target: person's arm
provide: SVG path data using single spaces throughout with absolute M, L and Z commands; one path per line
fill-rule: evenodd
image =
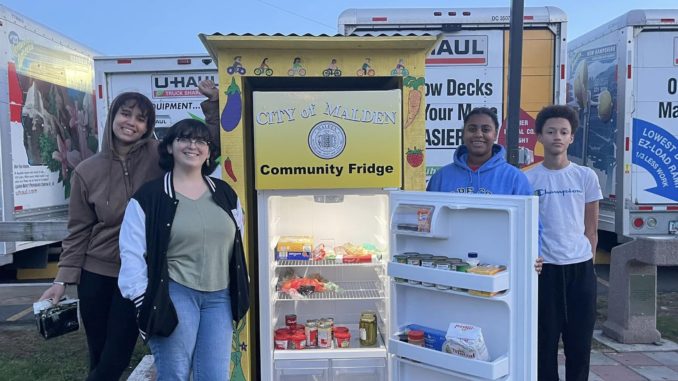
M 593 201 L 585 204 L 585 214 L 584 219 L 585 229 L 584 233 L 591 245 L 592 254 L 595 259 L 596 252 L 597 248 L 598 236 L 597 232 L 598 228 L 599 206 L 599 201 Z
M 78 284 L 92 229 L 97 221 L 97 217 L 93 206 L 87 201 L 88 193 L 86 185 L 78 173 L 74 171 L 71 180 L 71 193 L 69 202 L 68 235 L 62 242 L 62 251 L 58 265 L 59 269 L 55 278 L 55 283 L 42 294 L 39 300 L 52 299 L 53 303 L 57 303 L 65 293 L 65 284 Z
M 210 131 L 212 138 L 218 146 L 219 138 L 219 126 L 220 122 L 219 117 L 219 90 L 212 80 L 204 80 L 199 82 L 198 86 L 199 92 L 208 98 L 200 103 L 201 108 L 205 117 L 205 123 Z
M 146 232 L 145 213 L 136 199 L 131 198 L 127 206 L 121 227 L 119 238 L 121 265 L 118 282 L 121 293 L 124 298 L 132 300 L 138 310 L 142 305 L 148 282 L 147 264 L 145 259 L 147 246 L 146 243 Z
M 524 172 L 521 172 L 522 176 L 520 176 L 517 182 L 518 186 L 517 185 L 515 194 L 522 195 L 530 195 L 534 196 L 534 187 L 531 179 L 527 177 Z M 535 261 L 534 266 L 535 271 L 540 274 L 543 268 L 544 257 L 541 254 L 542 245 L 543 225 L 541 221 L 541 212 L 538 218 L 538 236 L 537 241 L 538 245 L 538 255 Z M 520 178 L 520 177 L 524 178 L 524 183 Z

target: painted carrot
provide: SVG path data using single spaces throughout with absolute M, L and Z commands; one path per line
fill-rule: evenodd
M 233 131 L 236 128 L 240 121 L 242 112 L 242 102 L 240 89 L 236 83 L 235 78 L 232 78 L 232 81 L 225 93 L 227 96 L 226 104 L 221 114 L 221 127 L 227 132 Z
M 237 179 L 235 175 L 233 170 L 232 163 L 229 157 L 227 157 L 224 162 L 224 168 L 227 174 L 232 180 L 233 182 L 237 182 Z
M 411 76 L 409 76 L 403 79 L 403 85 L 407 87 L 412 87 L 408 95 L 407 116 L 404 128 L 408 128 L 414 121 L 421 107 L 423 95 L 419 89 L 425 82 L 423 77 L 416 78 Z

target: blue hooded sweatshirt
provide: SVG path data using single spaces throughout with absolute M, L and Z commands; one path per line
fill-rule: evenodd
M 427 186 L 427 191 L 463 193 L 499 194 L 506 195 L 533 195 L 533 190 L 526 176 L 518 169 L 507 162 L 505 158 L 505 149 L 500 145 L 494 144 L 492 149 L 493 155 L 475 172 L 470 169 L 467 164 L 468 150 L 465 145 L 460 146 L 455 153 L 453 162 L 439 169 L 431 178 Z

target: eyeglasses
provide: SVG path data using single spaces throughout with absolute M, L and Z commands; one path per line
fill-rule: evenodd
M 196 147 L 203 148 L 207 148 L 209 145 L 209 141 L 206 140 L 201 138 L 193 138 L 181 137 L 177 137 L 175 140 L 179 143 L 183 145 L 189 146 L 192 142 Z

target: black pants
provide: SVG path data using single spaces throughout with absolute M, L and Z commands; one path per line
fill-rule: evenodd
M 568 265 L 560 265 L 544 264 L 542 272 L 539 276 L 538 317 L 538 381 L 558 381 L 558 373 L 557 354 L 560 335 L 562 337 L 566 362 L 566 381 L 575 381 L 588 380 L 592 336 L 596 317 L 596 279 L 592 259 L 584 262 Z
M 90 362 L 89 366 L 90 370 L 87 380 L 95 381 L 104 380 L 118 380 L 129 364 L 137 340 L 138 330 L 136 321 L 134 304 L 129 300 L 123 298 L 117 284 L 117 278 L 109 277 L 89 272 L 83 270 L 78 287 L 78 294 L 80 301 L 80 311 L 87 338 Z

